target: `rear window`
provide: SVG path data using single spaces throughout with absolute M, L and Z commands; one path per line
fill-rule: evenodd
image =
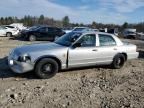
M 10 28 L 14 28 L 16 27 L 10 26 L 4 26 Z
M 61 32 L 63 31 L 59 28 L 55 28 L 55 31 L 57 32 Z
M 100 46 L 112 46 L 116 45 L 116 43 L 112 36 L 108 35 L 99 34 L 99 38 Z
M 55 32 L 55 28 L 49 27 L 48 28 L 48 32 Z

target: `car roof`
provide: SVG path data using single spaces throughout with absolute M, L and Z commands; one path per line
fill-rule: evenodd
M 77 28 L 90 28 L 88 27 L 74 27 L 74 29 Z
M 72 31 L 75 33 L 88 34 L 100 34 L 107 35 L 111 35 L 113 34 L 103 32 L 95 31 Z

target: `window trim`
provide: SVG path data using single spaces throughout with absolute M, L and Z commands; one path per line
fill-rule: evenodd
M 98 34 L 98 42 L 99 40 L 98 44 L 99 42 L 99 47 L 108 47 L 117 46 L 117 43 L 113 36 L 108 34 Z M 114 40 L 115 44 L 116 45 L 111 45 L 101 46 L 100 43 L 100 35 L 104 35 L 109 37 Z
M 97 35 L 95 33 L 92 33 L 88 34 L 82 34 L 82 36 L 81 36 L 76 40 L 78 41 L 75 41 L 72 45 L 72 46 L 77 43 L 80 39 L 87 35 L 95 35 L 95 46 L 91 46 L 83 47 L 78 47 L 81 48 L 85 48 L 92 47 L 96 47 L 97 45 Z

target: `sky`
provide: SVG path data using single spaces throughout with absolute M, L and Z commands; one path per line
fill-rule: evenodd
M 56 19 L 57 20 L 61 20 L 64 16 L 68 15 L 70 19 L 71 22 L 76 23 L 81 23 L 88 24 L 93 22 L 94 21 L 100 23 L 110 24 L 108 23 L 117 24 L 123 24 L 124 22 L 133 23 L 144 22 L 144 0 L 1 0 L 0 3 L 0 17 L 12 16 L 23 17 L 24 15 L 39 16 L 42 14 L 45 16 Z

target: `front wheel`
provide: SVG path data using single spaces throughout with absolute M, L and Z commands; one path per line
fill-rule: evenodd
M 13 34 L 9 32 L 7 33 L 6 34 L 7 37 L 11 37 L 12 35 Z
M 58 63 L 54 60 L 50 58 L 45 58 L 41 60 L 36 64 L 35 68 L 35 72 L 38 77 L 42 79 L 48 79 L 54 76 L 55 76 L 58 71 Z
M 125 63 L 125 56 L 123 54 L 119 54 L 115 56 L 112 63 L 112 67 L 115 69 L 119 69 L 122 68 Z

